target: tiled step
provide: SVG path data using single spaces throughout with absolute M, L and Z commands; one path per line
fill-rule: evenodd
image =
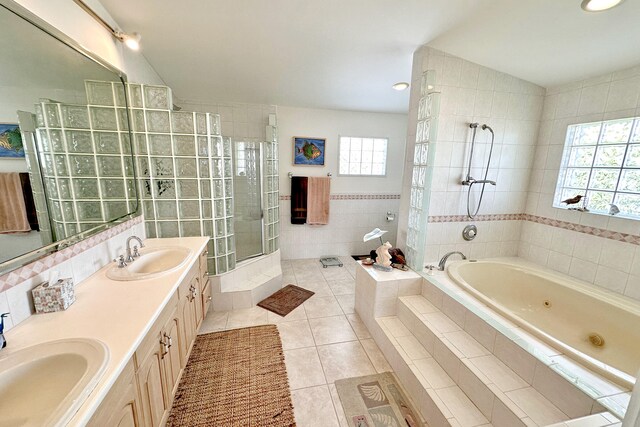
M 569 418 L 524 380 L 502 362 L 456 323 L 420 295 L 399 297 L 397 309 L 398 318 L 404 327 L 400 334 L 406 334 L 410 329 L 415 337 L 411 339 L 405 336 L 396 337 L 392 328 L 390 331 L 409 361 L 415 366 L 421 366 L 420 354 L 408 344 L 417 341 L 433 359 L 427 363 L 439 365 L 449 379 L 432 384 L 429 377 L 424 375 L 421 383 L 426 386 L 430 386 L 441 399 L 448 394 L 447 388 L 451 387 L 451 382 L 458 387 L 478 409 L 483 416 L 497 427 L 542 426 L 563 421 Z M 444 378 L 440 375 L 435 378 Z

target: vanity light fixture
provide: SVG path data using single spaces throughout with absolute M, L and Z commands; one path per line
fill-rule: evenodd
M 126 45 L 130 49 L 135 51 L 139 50 L 141 35 L 138 33 L 126 33 L 115 29 L 101 17 L 82 0 L 74 0 L 74 2 L 95 20 L 110 32 L 117 39 Z
M 409 83 L 405 82 L 398 82 L 392 86 L 392 88 L 398 91 L 403 91 L 410 87 Z
M 582 9 L 588 12 L 599 12 L 607 10 L 612 8 L 620 4 L 623 0 L 583 0 L 581 4 Z

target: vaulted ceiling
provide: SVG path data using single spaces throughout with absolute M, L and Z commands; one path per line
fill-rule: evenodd
M 138 31 L 143 35 L 141 52 L 181 99 L 199 101 L 263 103 L 306 107 L 389 112 L 407 112 L 409 91 L 399 92 L 390 89 L 393 83 L 410 80 L 412 55 L 416 48 L 425 43 L 476 62 L 546 86 L 558 84 L 640 63 L 640 26 L 635 21 L 640 14 L 640 1 L 628 0 L 615 9 L 597 14 L 582 12 L 579 0 L 402 0 L 326 0 L 322 1 L 296 0 L 179 0 L 100 0 L 124 31 Z

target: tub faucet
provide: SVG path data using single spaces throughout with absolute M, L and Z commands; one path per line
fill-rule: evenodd
M 138 247 L 136 246 L 135 246 L 133 251 L 132 252 L 131 245 L 131 240 L 136 240 L 140 243 L 140 248 L 144 247 L 142 240 L 138 237 L 134 235 L 129 237 L 126 241 L 126 255 L 127 255 L 125 260 L 127 263 L 135 261 L 135 258 L 139 257 L 140 255 L 138 251 Z
M 455 252 L 450 252 L 444 255 L 441 259 L 438 264 L 438 270 L 443 271 L 444 271 L 446 262 L 450 256 L 455 255 L 457 254 L 461 256 L 463 260 L 466 260 L 467 258 L 463 253 L 458 251 L 453 251 Z

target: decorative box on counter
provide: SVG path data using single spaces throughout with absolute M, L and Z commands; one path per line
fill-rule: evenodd
M 32 290 L 32 294 L 36 313 L 45 313 L 66 310 L 75 300 L 74 286 L 72 278 L 58 279 L 51 285 L 51 281 L 42 283 Z

